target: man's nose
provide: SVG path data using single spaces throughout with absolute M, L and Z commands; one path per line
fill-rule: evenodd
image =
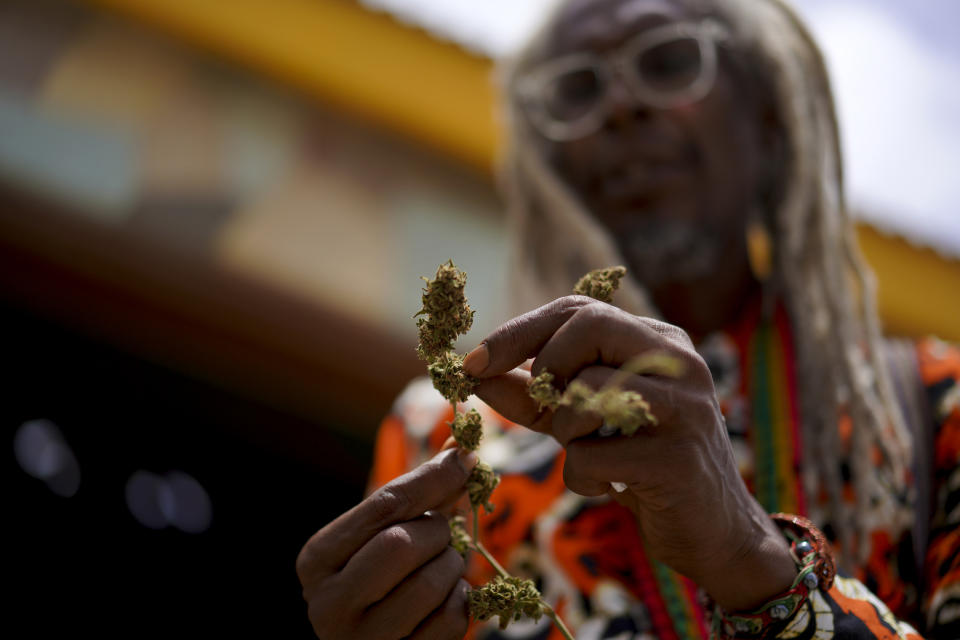
M 643 119 L 649 116 L 650 107 L 638 99 L 625 80 L 618 74 L 614 74 L 607 90 L 607 111 L 604 126 L 611 130 L 618 130 L 630 125 L 639 119 Z

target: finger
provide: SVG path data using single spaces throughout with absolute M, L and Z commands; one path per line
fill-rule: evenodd
M 694 346 L 692 341 L 688 334 L 681 328 L 676 326 L 654 318 L 644 317 L 641 319 L 649 328 L 667 340 L 683 348 L 693 350 Z
M 458 514 L 463 506 L 469 507 L 469 503 L 466 495 L 462 493 L 455 495 L 438 505 L 434 510 L 445 515 L 448 519 Z M 454 436 L 449 436 L 440 448 L 440 451 L 456 448 L 458 446 Z
M 447 517 L 448 520 L 457 515 L 463 515 L 470 512 L 469 497 L 465 494 L 460 494 L 438 506 L 435 510 Z
M 445 515 L 448 519 L 456 514 L 458 507 L 462 504 L 468 504 L 466 494 L 457 494 L 438 505 L 434 510 Z M 444 442 L 444 444 L 440 447 L 440 451 L 457 448 L 458 444 L 453 436 L 449 436 Z
M 605 438 L 581 438 L 570 443 L 566 448 L 564 464 L 564 482 L 570 490 L 581 495 L 592 496 L 602 495 L 608 491 L 611 482 L 621 482 L 633 488 L 654 489 L 659 485 L 680 484 L 693 481 L 693 477 L 683 472 L 693 462 L 715 469 L 715 477 L 721 477 L 725 452 L 714 447 L 711 451 L 716 451 L 716 460 L 703 460 L 703 448 L 692 439 L 685 438 L 679 439 L 669 435 L 649 436 L 613 436 Z
M 552 435 L 563 448 L 575 439 L 584 437 L 597 431 L 602 425 L 603 419 L 600 415 L 593 412 L 577 410 L 567 406 L 561 406 L 554 413 L 551 423 Z
M 577 310 L 586 305 L 597 304 L 595 300 L 582 296 L 566 296 L 506 322 L 489 334 L 479 346 L 466 356 L 463 365 L 465 371 L 470 375 L 481 378 L 487 378 L 503 374 L 515 368 L 527 359 L 536 355 L 557 329 L 565 323 Z
M 380 531 L 352 557 L 341 572 L 341 584 L 350 592 L 352 601 L 363 607 L 367 606 L 381 599 L 408 576 L 445 550 L 450 542 L 450 528 L 445 517 L 435 512 L 430 512 L 420 518 L 390 526 Z
M 621 388 L 639 393 L 650 406 L 650 411 L 657 421 L 656 428 L 664 428 L 668 425 L 676 424 L 678 417 L 685 411 L 689 412 L 694 405 L 692 397 L 684 381 L 645 376 L 629 375 L 617 384 Z M 595 413 L 577 410 L 563 405 L 554 412 L 550 425 L 554 437 L 564 448 L 573 440 L 590 435 L 602 425 L 602 417 Z M 609 384 L 612 378 L 620 376 L 620 371 L 611 367 L 597 365 L 585 367 L 574 379 L 595 390 L 601 389 Z
M 427 619 L 422 622 L 409 637 L 409 640 L 461 640 L 466 634 L 469 626 L 468 603 L 469 584 L 465 580 L 461 579 L 450 593 L 447 598 Z
M 542 432 L 550 432 L 551 411 L 541 411 L 537 402 L 528 394 L 528 387 L 531 377 L 529 372 L 516 368 L 504 374 L 481 380 L 474 393 L 502 416 L 511 421 Z
M 309 589 L 304 589 L 304 597 L 308 606 L 308 616 L 315 634 L 319 638 L 334 638 L 343 637 L 343 630 L 355 627 L 358 623 L 362 614 L 362 610 L 356 609 L 349 600 L 348 595 L 335 579 L 331 579 L 320 582 Z
M 602 417 L 594 412 L 579 410 L 569 406 L 560 406 L 554 413 L 551 425 L 553 437 L 565 448 L 572 440 L 589 435 L 599 429 L 602 424 Z M 584 384 L 594 390 L 600 389 L 618 370 L 605 366 L 590 366 L 580 371 L 575 380 Z
M 304 588 L 341 569 L 353 555 L 381 530 L 391 525 L 413 519 L 459 495 L 464 489 L 464 484 L 477 460 L 476 455 L 457 449 L 442 452 L 429 461 L 383 486 L 360 503 L 318 531 L 304 546 L 297 559 L 297 571 Z
M 567 446 L 563 472 L 564 483 L 570 491 L 588 497 L 598 496 L 606 494 L 612 481 L 622 482 L 628 485 L 635 484 L 642 472 L 642 455 L 638 448 L 639 439 L 622 436 L 612 436 L 607 438 L 587 438 L 574 441 Z
M 358 634 L 363 638 L 383 637 L 380 630 L 389 628 L 393 632 L 389 637 L 399 638 L 407 636 L 415 630 L 417 626 L 445 601 L 462 576 L 465 569 L 464 559 L 451 547 L 447 547 L 444 551 L 399 585 L 385 598 L 368 609 L 364 617 L 363 627 L 369 632 Z
M 697 357 L 693 350 L 681 345 L 663 333 L 669 325 L 634 316 L 610 305 L 595 303 L 580 308 L 556 331 L 542 347 L 534 362 L 532 370 L 535 375 L 545 370 L 552 373 L 560 385 L 565 385 L 584 367 L 595 363 L 619 367 L 640 354 L 654 351 L 668 353 L 678 358 L 683 362 Z

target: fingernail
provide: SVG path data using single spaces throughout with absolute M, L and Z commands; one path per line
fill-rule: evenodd
M 471 472 L 478 462 L 478 457 L 476 451 L 467 451 L 459 448 L 457 454 L 459 463 L 468 474 Z
M 485 343 L 482 343 L 465 356 L 463 363 L 463 368 L 466 373 L 473 376 L 479 376 L 487 367 L 489 363 L 489 352 Z

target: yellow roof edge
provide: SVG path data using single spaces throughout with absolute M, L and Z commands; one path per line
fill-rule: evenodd
M 108 8 L 152 24 L 191 43 L 291 84 L 311 95 L 413 137 L 484 172 L 491 176 L 500 134 L 494 120 L 496 93 L 491 77 L 492 61 L 473 55 L 453 43 L 439 41 L 423 31 L 346 0 L 231 0 L 228 11 L 219 0 L 82 0 L 88 4 Z M 878 305 L 885 327 L 893 333 L 916 336 L 931 333 L 960 342 L 960 263 L 865 224 L 857 224 L 860 245 L 879 282 Z
M 494 92 L 491 61 L 472 54 L 452 43 L 439 41 L 422 30 L 397 21 L 385 13 L 372 11 L 356 3 L 342 0 L 233 0 L 227 5 L 216 0 L 82 0 L 88 4 L 113 10 L 153 25 L 188 42 L 290 84 L 311 95 L 408 135 L 491 175 L 498 133 L 493 120 Z
M 865 223 L 858 223 L 857 228 L 858 239 L 863 254 L 874 271 L 878 284 L 878 309 L 886 331 L 899 335 L 916 336 L 931 334 L 960 343 L 960 260 L 952 260 L 929 248 L 920 248 L 899 236 L 891 235 Z

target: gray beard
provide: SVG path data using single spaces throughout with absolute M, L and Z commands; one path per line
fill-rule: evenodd
M 658 220 L 637 222 L 624 232 L 617 242 L 636 279 L 649 288 L 676 282 L 691 282 L 708 276 L 719 267 L 726 239 L 719 231 L 706 225 L 683 220 Z

